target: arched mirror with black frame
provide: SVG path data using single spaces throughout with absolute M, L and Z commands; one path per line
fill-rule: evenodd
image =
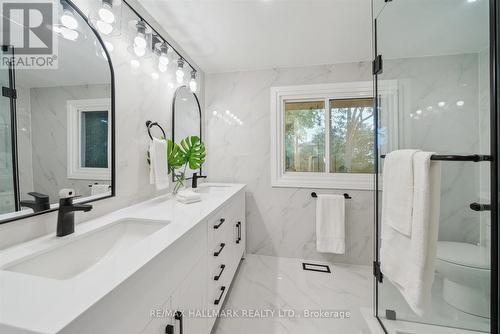
M 38 29 L 46 29 L 45 36 L 52 36 L 57 65 L 33 69 L 21 64 L 22 52 L 16 52 L 16 45 L 6 45 L 2 47 L 1 56 L 10 58 L 9 66 L 0 68 L 0 81 L 3 93 L 0 97 L 0 137 L 7 139 L 0 141 L 0 224 L 27 217 L 57 210 L 60 189 L 74 189 L 74 193 L 79 196 L 74 203 L 87 203 L 115 195 L 114 127 L 115 110 L 114 93 L 114 73 L 109 54 L 102 39 L 75 4 L 67 0 L 53 2 L 62 17 L 55 17 L 53 23 Z M 62 19 L 66 15 L 65 26 Z M 71 29 L 66 26 L 71 22 Z
M 178 87 L 175 92 L 172 104 L 172 140 L 178 144 L 183 139 L 190 136 L 197 136 L 202 140 L 202 113 L 200 104 L 197 95 L 190 90 L 187 86 L 183 85 Z M 198 175 L 202 175 L 202 167 L 198 170 L 191 170 L 188 166 L 185 175 L 189 177 L 194 173 L 198 173 Z

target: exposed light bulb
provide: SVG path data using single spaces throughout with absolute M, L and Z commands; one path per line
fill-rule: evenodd
M 113 30 L 113 26 L 110 24 L 103 21 L 98 20 L 96 24 L 98 31 L 105 35 L 109 35 Z
M 189 83 L 189 87 L 191 91 L 191 92 L 195 93 L 197 90 L 196 73 L 196 72 L 194 69 L 191 73 L 191 78 Z
M 166 53 L 161 53 L 159 57 L 159 64 L 164 65 L 162 66 L 167 66 L 169 64 L 169 60 Z
M 111 0 L 103 0 L 101 6 L 101 7 L 98 11 L 99 16 L 102 21 L 106 23 L 111 24 L 115 21 L 115 16 L 112 10 L 112 7 Z
M 183 68 L 184 64 L 184 60 L 181 58 L 179 58 L 178 63 L 178 67 L 176 71 L 176 77 L 177 81 L 179 84 L 183 83 L 184 79 L 184 75 L 185 75 Z
M 135 47 L 134 45 L 134 53 L 139 57 L 141 57 L 145 55 L 146 51 L 146 49 L 142 47 L 140 47 L 136 45 Z
M 68 7 L 63 10 L 63 13 L 60 19 L 62 25 L 69 29 L 70 29 L 74 30 L 78 28 L 78 22 L 75 17 L 72 11 Z M 70 5 L 65 5 L 68 6 Z
M 144 33 L 138 32 L 135 38 L 134 39 L 134 44 L 136 47 L 145 48 L 146 48 L 147 44 L 146 40 L 145 35 Z
M 77 31 L 63 27 L 61 30 L 61 35 L 66 39 L 71 41 L 75 41 L 77 40 L 79 35 Z
M 133 58 L 130 62 L 130 64 L 132 68 L 132 69 L 136 69 L 140 67 L 140 62 L 138 60 L 134 59 Z

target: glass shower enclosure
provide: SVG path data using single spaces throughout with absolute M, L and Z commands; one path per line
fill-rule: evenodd
M 376 191 L 376 236 L 374 272 L 375 276 L 375 314 L 386 332 L 437 333 L 445 327 L 455 334 L 465 330 L 496 333 L 497 320 L 496 245 L 496 199 L 496 109 L 494 88 L 495 61 L 490 57 L 496 53 L 494 34 L 496 1 L 480 0 L 409 0 L 379 1 L 373 0 L 374 36 L 374 65 L 377 126 L 376 143 L 377 156 Z M 381 244 L 383 180 L 384 155 L 398 149 L 418 149 L 435 153 L 433 163 L 441 163 L 441 185 L 438 241 L 435 253 L 435 266 L 431 306 L 424 314 L 418 315 L 409 305 L 400 289 L 385 275 L 379 254 Z
M 13 60 L 13 48 L 8 46 L 2 46 L 0 50 L 0 55 L 2 60 L 7 61 L 0 66 L 0 87 L 1 91 L 0 100 L 0 193 L 0 214 L 17 211 L 19 208 L 18 191 L 17 166 L 16 146 L 17 144 L 15 108 L 14 93 L 14 74 L 10 60 Z

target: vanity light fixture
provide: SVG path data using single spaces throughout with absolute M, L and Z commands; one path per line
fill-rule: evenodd
M 158 68 L 161 72 L 165 72 L 167 69 L 167 65 L 169 64 L 168 53 L 168 47 L 167 43 L 162 43 L 160 47 L 159 46 Z
M 60 18 L 60 21 L 63 26 L 69 29 L 74 30 L 78 28 L 78 22 L 75 16 L 74 10 L 73 9 L 67 2 L 63 1 L 61 2 L 63 9 L 63 13 Z
M 177 64 L 178 62 L 178 67 L 176 71 L 176 77 L 177 81 L 179 84 L 183 83 L 184 79 L 184 72 L 183 65 L 184 67 L 184 62 L 183 58 L 179 58 Z
M 113 12 L 112 5 L 112 0 L 102 0 L 101 6 L 99 10 L 98 9 L 98 14 L 103 23 L 112 24 L 115 20 L 115 16 Z
M 146 25 L 144 21 L 143 20 L 139 20 L 136 25 L 137 32 L 134 38 L 133 43 L 133 49 L 135 54 L 139 57 L 145 56 L 147 44 L 146 35 Z
M 191 91 L 191 92 L 195 93 L 197 90 L 196 73 L 197 73 L 196 70 L 192 70 L 191 73 L 191 79 L 189 83 L 189 87 Z

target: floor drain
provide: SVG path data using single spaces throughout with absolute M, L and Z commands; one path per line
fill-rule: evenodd
M 331 273 L 330 267 L 327 265 L 316 264 L 308 263 L 302 263 L 303 270 L 312 271 L 318 272 Z

